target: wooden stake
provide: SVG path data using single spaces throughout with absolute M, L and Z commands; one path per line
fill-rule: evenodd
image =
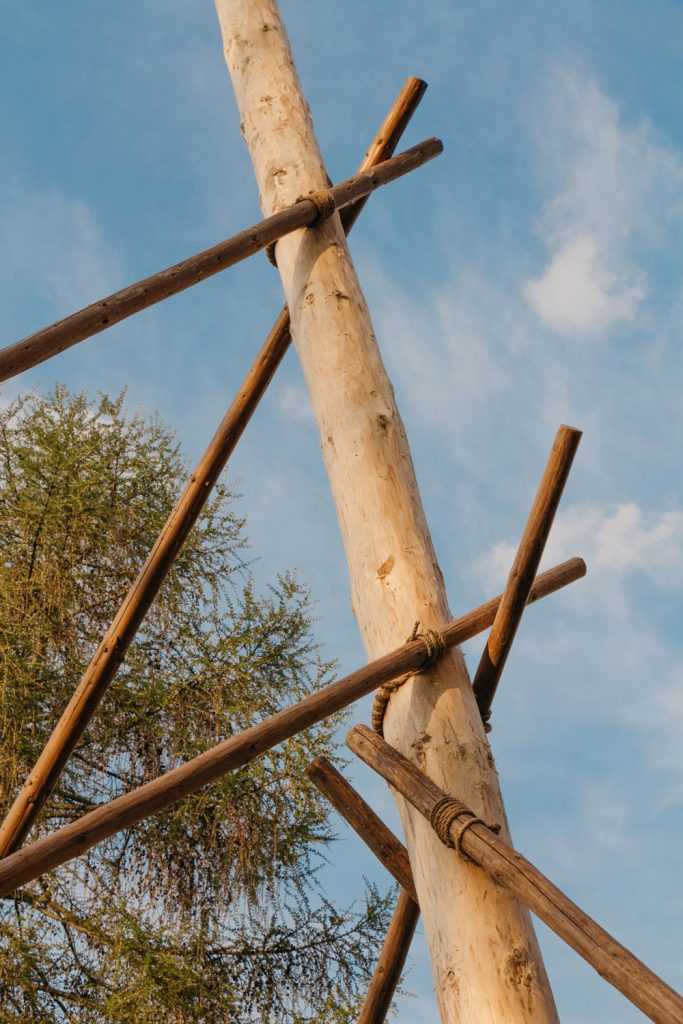
M 286 306 L 281 312 L 232 403 L 164 526 L 156 542 L 41 755 L 0 828 L 0 858 L 18 848 L 24 840 L 100 702 L 126 653 L 143 619 L 167 576 L 219 477 L 290 344 L 289 314 Z M 428 86 L 419 79 L 410 76 L 401 90 L 360 165 L 359 172 L 370 169 L 391 156 Z M 341 215 L 344 231 L 350 231 L 367 200 L 366 196 L 343 208 Z
M 483 722 L 488 726 L 493 699 L 525 607 L 529 591 L 541 560 L 549 532 L 581 438 L 581 432 L 562 424 L 558 431 L 515 558 L 500 605 L 472 684 Z
M 308 776 L 365 843 L 394 878 L 417 904 L 417 897 L 407 852 L 404 846 L 359 794 L 325 757 L 316 757 L 305 770 Z
M 467 858 L 484 868 L 497 883 L 504 886 L 587 961 L 603 977 L 652 1020 L 659 1024 L 683 1024 L 683 999 L 661 979 L 572 902 L 525 858 L 482 823 L 476 821 L 460 835 L 461 850 Z M 348 733 L 347 742 L 350 749 L 405 797 L 429 822 L 436 804 L 448 796 L 428 777 L 365 725 L 358 725 Z M 451 825 L 451 835 L 454 840 L 459 828 L 472 817 L 462 813 Z M 515 969 L 523 973 L 529 965 L 518 960 Z M 480 808 L 472 807 L 474 813 L 480 812 Z M 458 855 L 452 852 L 447 855 L 454 858 Z
M 224 241 L 92 304 L 19 342 L 0 351 L 0 381 L 6 380 L 96 334 L 130 316 L 188 288 L 252 255 L 293 231 L 314 224 L 319 218 L 318 206 L 309 199 L 304 198 Z M 392 158 L 365 170 L 329 189 L 336 210 L 342 208 L 427 162 L 442 152 L 441 141 L 431 138 Z
M 357 1024 L 383 1024 L 389 1011 L 394 994 L 402 973 L 419 916 L 419 909 L 414 901 L 405 890 L 401 890 L 392 918 Z
M 452 617 L 421 501 L 405 432 L 348 249 L 334 217 L 308 232 L 295 232 L 277 242 L 277 262 L 292 320 L 292 331 L 312 403 L 347 555 L 354 613 L 370 660 L 399 644 L 419 618 L 423 629 L 441 629 Z M 483 876 L 468 882 L 456 927 L 448 906 L 465 874 L 460 864 L 443 859 L 438 843 L 413 809 L 401 799 L 399 805 L 431 957 L 436 991 L 443 1020 L 463 1024 L 505 1020 L 507 1024 L 549 1024 L 557 1019 L 529 915 Z M 251 156 L 264 214 L 271 213 L 312 189 L 323 187 L 328 178 L 275 0 L 216 0 L 226 60 L 236 95 L 243 135 Z M 400 750 L 425 759 L 445 785 L 466 794 L 483 792 L 489 814 L 505 816 L 498 781 L 462 657 L 454 651 L 438 661 L 426 678 L 412 678 L 393 695 L 384 720 L 384 732 Z M 514 948 L 525 949 L 538 968 L 531 987 L 512 985 L 501 965 Z M 457 991 L 452 982 L 454 958 L 461 957 L 467 966 L 458 973 Z
M 0 860 L 0 897 L 47 871 L 80 855 L 102 840 L 175 803 L 231 770 L 242 767 L 270 748 L 347 706 L 395 676 L 419 668 L 427 652 L 423 640 L 416 640 L 314 693 L 262 722 L 223 742 L 154 780 L 95 809 L 74 822 Z M 447 646 L 458 645 L 492 624 L 501 598 L 499 597 L 449 624 L 442 637 Z M 575 559 L 573 574 L 568 571 L 569 562 L 538 577 L 538 587 L 532 588 L 530 601 L 536 600 L 586 572 L 581 559 Z

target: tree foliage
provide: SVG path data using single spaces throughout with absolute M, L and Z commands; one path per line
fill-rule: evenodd
M 252 764 L 19 891 L 0 906 L 0 1020 L 47 1022 L 266 1022 L 350 1020 L 387 920 L 387 900 L 368 887 L 362 907 L 335 911 L 317 883 L 318 850 L 333 837 L 325 806 L 302 772 L 315 753 L 333 754 L 335 722 L 328 721 L 290 740 Z M 50 397 L 32 394 L 13 401 L 0 415 L 0 795 L 4 812 L 36 758 L 172 507 L 187 472 L 175 440 L 160 421 L 126 413 L 123 396 L 92 401 L 58 387 Z M 218 488 L 156 601 L 100 709 L 75 752 L 33 835 L 42 834 L 73 820 L 98 803 L 132 789 L 309 693 L 328 679 L 332 665 L 323 661 L 313 639 L 310 596 L 292 573 L 281 574 L 265 594 L 257 594 L 246 559 L 244 527 L 227 488 Z

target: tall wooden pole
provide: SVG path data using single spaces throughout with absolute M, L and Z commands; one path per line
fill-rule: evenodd
M 277 242 L 276 256 L 292 321 L 292 333 L 308 385 L 348 559 L 354 611 L 370 658 L 403 641 L 417 618 L 424 628 L 437 629 L 452 617 L 420 499 L 406 437 L 337 215 L 312 229 L 296 232 Z M 530 918 L 517 901 L 470 864 L 450 855 L 418 813 L 402 799 L 398 800 L 431 957 L 436 992 L 443 1021 L 464 1024 L 547 1024 L 558 1019 Z M 216 0 L 226 58 L 239 108 L 242 132 L 254 165 L 263 210 L 266 216 L 312 190 L 326 188 L 328 179 L 275 0 Z M 482 816 L 506 822 L 496 771 L 461 654 L 450 651 L 430 673 L 415 676 L 391 697 L 383 728 L 389 742 L 417 762 L 445 790 L 462 794 Z M 512 968 L 522 956 L 527 967 L 523 973 Z

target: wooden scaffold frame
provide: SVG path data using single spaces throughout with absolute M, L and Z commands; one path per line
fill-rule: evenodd
M 422 166 L 441 152 L 439 139 L 429 139 L 396 156 L 396 147 L 427 87 L 419 78 L 408 78 L 353 177 L 330 187 L 275 0 L 216 0 L 226 55 L 262 199 L 265 219 L 227 240 L 109 296 L 0 351 L 0 380 L 5 380 L 106 329 L 113 324 L 265 248 L 280 272 L 287 301 L 189 481 L 0 829 L 0 895 L 5 895 L 254 759 L 269 748 L 374 692 L 373 729 L 356 725 L 346 739 L 351 750 L 389 783 L 399 803 L 405 834 L 405 846 L 328 761 L 316 757 L 307 774 L 402 887 L 358 1024 L 380 1024 L 388 1013 L 420 913 L 424 918 L 442 1021 L 452 1024 L 548 1024 L 558 1019 L 528 913 L 530 909 L 656 1024 L 683 1024 L 683 999 L 581 910 L 512 847 L 487 739 L 494 697 L 525 607 L 583 577 L 587 567 L 576 557 L 539 575 L 541 559 L 581 435 L 578 430 L 560 425 L 503 593 L 455 620 L 450 614 L 414 478 L 408 445 L 344 238 L 374 190 Z M 365 666 L 139 788 L 102 805 L 38 841 L 23 845 L 104 695 L 294 336 L 312 397 L 349 563 L 355 610 L 369 656 Z M 472 684 L 457 653 L 458 644 L 490 629 Z M 529 993 L 500 968 L 505 953 L 523 956 Z M 383 556 L 376 522 L 359 536 L 359 500 L 392 538 Z M 436 738 L 418 762 L 413 735 L 426 736 L 425 722 Z M 450 730 L 459 737 L 460 762 L 445 749 Z M 342 428 L 355 408 L 360 423 L 353 437 Z M 449 981 L 454 950 L 462 969 L 456 985 Z M 407 642 L 404 635 L 415 619 L 420 620 Z M 383 567 L 371 581 L 368 567 Z

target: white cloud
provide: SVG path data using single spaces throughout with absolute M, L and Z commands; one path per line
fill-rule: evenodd
M 621 320 L 634 319 L 639 302 L 645 297 L 646 290 L 642 281 L 631 285 L 609 271 L 602 261 L 596 240 L 589 235 L 581 235 L 560 248 L 552 257 L 549 265 L 543 275 L 526 282 L 524 291 L 534 310 L 550 327 L 561 332 L 572 330 L 602 332 Z
M 602 92 L 596 82 L 574 73 L 556 74 L 534 123 L 540 169 L 552 194 L 539 220 L 539 234 L 550 255 L 544 272 L 526 282 L 522 292 L 543 322 L 558 332 L 604 333 L 620 322 L 634 319 L 648 291 L 646 277 L 637 260 L 642 250 L 658 246 L 664 229 L 681 216 L 683 196 L 683 162 L 678 155 L 659 143 L 647 121 L 632 127 L 623 125 L 618 106 Z
M 613 510 L 604 510 L 590 504 L 578 505 L 560 513 L 552 529 L 543 562 L 546 567 L 576 555 L 584 557 L 591 573 L 607 573 L 614 577 L 622 577 L 632 573 L 642 573 L 656 586 L 666 589 L 683 588 L 683 511 L 671 510 L 657 515 L 647 514 L 635 503 L 618 504 Z M 506 578 L 515 555 L 516 546 L 503 541 L 495 545 L 479 564 L 490 586 L 499 586 Z

